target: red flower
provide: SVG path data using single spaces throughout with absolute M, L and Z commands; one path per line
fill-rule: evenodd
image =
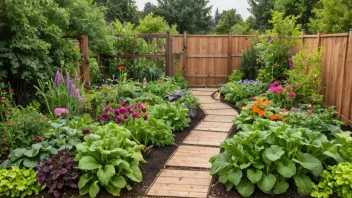
M 122 64 L 119 68 L 120 71 L 123 71 L 125 68 Z
M 6 136 L 4 139 L 3 137 L 3 141 L 6 142 L 7 140 Z
M 15 91 L 12 89 L 10 89 L 9 92 L 12 93 Z
M 8 149 L 8 147 L 5 147 L 4 150 L 7 151 Z

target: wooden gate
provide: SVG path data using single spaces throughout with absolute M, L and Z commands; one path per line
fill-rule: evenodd
M 175 67 L 172 69 L 174 74 L 181 71 L 189 83 L 190 86 L 196 86 L 217 87 L 226 82 L 228 75 L 235 69 L 239 69 L 240 60 L 242 56 L 242 50 L 248 49 L 251 43 L 250 41 L 255 36 L 247 35 L 233 35 L 232 35 L 231 31 L 229 35 L 187 35 L 187 33 L 180 35 L 173 35 L 172 40 L 172 50 L 174 53 Z

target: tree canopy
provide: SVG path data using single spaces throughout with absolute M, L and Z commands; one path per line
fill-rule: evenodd
M 162 17 L 170 24 L 177 24 L 177 31 L 181 33 L 185 31 L 193 34 L 200 33 L 206 33 L 210 30 L 211 26 L 211 19 L 212 21 L 211 10 L 212 6 L 208 6 L 209 0 L 158 0 L 158 6 L 155 10 L 155 14 Z
M 232 9 L 224 11 L 223 11 L 221 15 L 220 14 L 220 19 L 218 24 L 213 31 L 214 33 L 219 34 L 227 34 L 231 28 L 233 26 L 238 23 L 244 22 L 243 21 L 241 15 L 236 12 L 236 9 Z
M 249 11 L 253 16 L 255 20 L 254 21 L 254 28 L 262 32 L 265 30 L 269 29 L 272 27 L 270 23 L 269 22 L 272 18 L 272 14 L 271 9 L 273 9 L 275 0 L 248 0 L 250 7 Z
M 135 4 L 135 1 L 131 0 L 94 0 L 94 2 L 101 6 L 104 6 L 106 10 L 105 11 L 105 18 L 107 22 L 111 22 L 115 20 L 118 20 L 122 22 L 130 22 L 135 24 L 138 23 L 139 13 Z

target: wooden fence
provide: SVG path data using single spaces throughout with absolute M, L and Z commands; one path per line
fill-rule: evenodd
M 206 86 L 210 87 L 219 85 L 226 82 L 226 77 L 234 70 L 239 69 L 240 62 L 242 55 L 242 50 L 248 49 L 251 44 L 251 39 L 255 36 L 243 35 L 209 35 L 189 35 L 185 34 L 172 36 L 172 49 L 174 56 L 174 60 L 173 75 L 181 70 L 191 86 Z M 324 100 L 325 104 L 331 106 L 335 106 L 338 113 L 338 117 L 347 124 L 352 125 L 352 33 L 352 29 L 349 33 L 329 34 L 305 35 L 302 31 L 301 40 L 308 50 L 323 48 L 322 71 L 322 81 Z

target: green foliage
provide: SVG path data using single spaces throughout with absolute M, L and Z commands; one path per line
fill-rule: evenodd
M 181 101 L 177 101 L 173 103 L 168 102 L 163 104 L 156 105 L 148 109 L 149 113 L 157 119 L 161 119 L 165 121 L 166 123 L 167 124 L 171 126 L 173 131 L 179 131 L 189 126 L 190 120 L 187 116 L 188 114 L 188 109 L 183 106 L 180 102 Z
M 98 83 L 99 81 L 103 76 L 103 75 L 100 68 L 99 67 L 97 60 L 94 58 L 90 57 L 89 62 L 89 66 L 90 80 L 92 84 Z
M 9 113 L 3 121 L 4 122 L 0 122 L 0 131 L 2 131 L 4 137 L 2 139 L 6 138 L 3 147 L 7 146 L 10 151 L 21 147 L 27 147 L 34 143 L 35 143 L 35 136 L 43 136 L 49 127 L 48 121 L 42 114 L 37 111 L 34 107 L 29 106 L 25 108 L 22 107 L 18 108 L 12 108 L 7 110 Z
M 232 82 L 234 81 L 236 82 L 242 80 L 243 76 L 244 78 L 244 73 L 241 71 L 237 70 L 233 70 L 231 74 L 228 78 L 230 79 L 228 80 Z
M 252 24 L 250 24 L 249 20 L 244 20 L 246 21 L 236 23 L 236 24 L 231 27 L 232 31 L 233 34 L 238 35 L 253 35 L 259 33 L 256 30 L 252 29 Z
M 243 125 L 242 130 L 232 138 L 226 140 L 220 145 L 225 151 L 218 155 L 211 158 L 210 161 L 212 163 L 211 174 L 219 173 L 219 181 L 225 184 L 228 191 L 235 186 L 242 196 L 249 197 L 254 191 L 254 185 L 267 194 L 281 194 L 287 191 L 290 184 L 286 181 L 293 177 L 298 192 L 303 195 L 309 195 L 312 191 L 312 183 L 310 177 L 306 175 L 309 173 L 315 177 L 319 177 L 323 171 L 324 165 L 330 165 L 343 160 L 338 152 L 338 145 L 328 140 L 326 136 L 321 133 L 302 128 L 293 128 L 289 125 L 279 122 L 274 122 L 269 120 L 257 119 L 253 124 Z
M 333 33 L 337 33 L 348 32 L 351 27 L 352 21 L 352 2 L 349 0 L 321 0 L 319 6 L 312 11 L 316 14 L 316 18 L 311 18 L 311 23 L 309 26 L 309 31 L 312 33 L 316 33 L 321 30 L 326 34 Z
M 231 10 L 226 10 L 221 13 L 219 22 L 218 23 L 214 30 L 212 32 L 216 34 L 228 34 L 231 27 L 242 22 L 243 22 L 241 15 L 236 12 L 236 9 L 229 9 Z
M 3 196 L 18 197 L 22 198 L 33 194 L 38 195 L 40 191 L 44 189 L 46 187 L 44 186 L 39 186 L 37 183 L 36 172 L 32 169 L 27 169 L 23 168 L 21 169 L 17 166 L 13 166 L 10 170 L 4 169 L 0 170 L 0 196 Z
M 324 198 L 328 198 L 333 195 L 334 191 L 335 192 L 339 195 L 339 197 L 347 198 L 351 198 L 352 196 L 352 188 L 351 190 L 352 182 L 352 164 L 348 162 L 342 162 L 337 165 L 328 167 L 328 170 L 324 170 L 321 176 L 319 184 L 317 184 L 313 185 L 313 191 L 311 194 L 312 197 Z
M 147 121 L 146 121 L 140 118 L 141 119 L 135 119 L 133 122 L 129 122 L 126 128 L 128 128 L 131 132 L 133 140 L 140 144 L 142 144 L 146 146 L 155 145 L 159 147 L 163 147 L 168 146 L 174 144 L 174 138 L 172 132 L 171 126 L 166 123 L 161 119 L 155 119 L 154 117 L 150 116 L 149 117 Z
M 137 23 L 138 21 L 138 15 L 139 15 L 138 11 L 137 6 L 134 1 L 128 0 L 93 0 L 93 2 L 97 2 L 96 3 L 101 6 L 104 6 L 105 10 L 105 18 L 107 22 L 111 22 L 115 20 L 118 20 L 124 22 L 128 22 Z
M 206 33 L 210 30 L 211 20 L 211 6 L 208 6 L 209 0 L 158 0 L 158 6 L 154 11 L 156 15 L 162 17 L 170 24 L 177 24 L 177 31 L 181 33 L 181 35 L 185 31 L 192 34 L 199 33 Z
M 147 2 L 147 4 L 146 2 L 143 10 L 142 17 L 143 18 L 149 14 L 154 12 L 154 11 L 157 7 L 157 6 L 150 2 Z
M 0 169 L 9 168 L 15 166 L 30 168 L 33 168 L 41 159 L 50 157 L 51 154 L 55 154 L 57 153 L 57 149 L 56 149 L 47 142 L 41 142 L 36 144 L 32 144 L 30 148 L 19 148 L 11 151 L 9 155 L 8 154 L 8 159 L 5 161 L 0 165 Z
M 288 61 L 289 53 L 291 53 L 299 41 L 300 29 L 300 25 L 296 25 L 297 17 L 291 16 L 284 18 L 284 14 L 279 12 L 273 12 L 273 18 L 270 22 L 273 26 L 273 30 L 268 30 L 265 35 L 259 38 L 258 50 L 260 54 L 261 61 L 265 66 L 263 73 L 259 74 L 266 74 L 269 76 L 263 76 L 259 75 L 258 80 L 265 82 L 270 82 L 277 79 L 282 79 L 285 77 L 281 74 L 289 69 L 289 63 Z
M 142 181 L 142 173 L 138 166 L 140 162 L 144 162 L 141 151 L 144 147 L 129 139 L 131 135 L 131 131 L 112 123 L 110 123 L 104 126 L 99 126 L 92 130 L 93 133 L 85 136 L 85 142 L 77 145 L 77 154 L 74 160 L 79 162 L 78 167 L 81 170 L 85 172 L 80 178 L 78 185 L 81 196 L 89 193 L 90 197 L 96 197 L 99 192 L 101 187 L 105 188 L 109 193 L 115 196 L 119 196 L 121 189 L 126 188 L 129 190 L 133 188 L 129 184 L 130 181 L 138 182 Z
M 244 73 L 244 77 L 247 79 L 255 80 L 257 78 L 258 74 L 258 70 L 261 69 L 262 66 L 259 60 L 259 52 L 256 46 L 252 46 L 247 50 L 244 51 L 240 63 L 240 70 Z
M 259 32 L 263 32 L 266 30 L 270 29 L 272 26 L 269 22 L 272 18 L 271 8 L 272 10 L 274 7 L 275 0 L 248 0 L 248 3 L 250 7 L 249 11 L 254 17 L 254 29 L 261 31 Z
M 173 25 L 170 27 L 163 17 L 159 17 L 159 16 L 154 17 L 152 13 L 150 13 L 144 18 L 139 20 L 139 24 L 136 28 L 136 31 L 143 34 L 149 34 L 153 33 L 160 34 L 165 34 L 166 32 L 170 32 L 173 34 L 178 34 L 177 29 L 177 25 Z

